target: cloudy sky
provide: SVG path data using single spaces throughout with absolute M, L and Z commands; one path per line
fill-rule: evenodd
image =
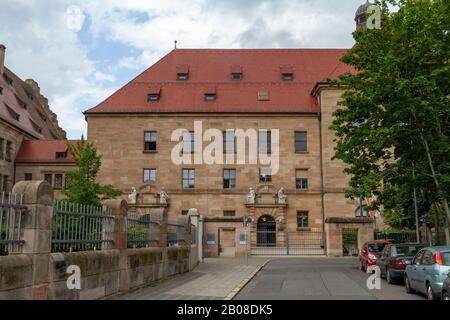
M 346 48 L 352 46 L 353 42 L 351 34 L 354 29 L 354 13 L 363 0 L 147 0 L 0 0 L 0 43 L 6 44 L 6 65 L 23 79 L 32 78 L 39 83 L 42 93 L 49 98 L 51 109 L 57 113 L 61 125 L 68 133 L 68 138 L 79 138 L 86 130 L 86 123 L 81 112 L 96 105 L 139 73 L 173 49 L 175 38 L 179 48 Z

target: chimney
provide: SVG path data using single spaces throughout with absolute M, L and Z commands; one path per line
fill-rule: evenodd
M 2 44 L 0 44 L 0 74 L 2 75 L 4 71 L 4 67 L 5 55 L 6 47 Z

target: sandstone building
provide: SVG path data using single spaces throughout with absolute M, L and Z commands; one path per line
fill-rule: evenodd
M 333 247 L 331 236 L 338 237 L 341 226 L 353 227 L 357 213 L 355 202 L 344 197 L 348 179 L 342 172 L 344 165 L 339 161 L 333 160 L 334 136 L 329 127 L 342 92 L 329 87 L 325 80 L 353 70 L 339 61 L 345 50 L 341 49 L 269 49 L 203 50 L 175 49 L 100 104 L 84 113 L 88 124 L 88 140 L 96 145 L 102 156 L 102 166 L 99 179 L 102 183 L 111 184 L 129 194 L 136 187 L 138 194 L 136 206 L 143 210 L 158 207 L 165 207 L 170 218 L 174 219 L 187 213 L 190 208 L 196 208 L 205 219 L 205 256 L 242 255 L 249 245 L 255 255 L 263 248 L 270 248 L 273 254 L 278 254 L 280 246 L 285 251 L 287 241 L 298 253 L 327 254 L 339 254 L 340 247 Z M 279 171 L 274 175 L 260 163 L 236 164 L 236 129 L 257 131 L 257 150 L 270 155 L 279 154 Z M 198 132 L 198 124 L 202 125 L 202 133 L 211 128 L 222 134 L 224 157 L 230 157 L 234 161 L 210 164 L 195 162 L 195 149 L 203 139 L 203 151 L 212 140 Z M 172 141 L 172 136 L 177 129 L 186 129 L 181 138 L 183 151 L 193 162 L 177 164 L 173 157 L 173 150 L 180 140 Z M 168 204 L 157 197 L 162 190 L 170 196 Z M 360 228 L 360 240 L 370 236 L 367 228 Z M 249 217 L 251 222 L 246 232 L 243 226 L 243 216 Z M 330 229 L 327 236 L 326 220 L 330 221 Z M 274 150 L 278 134 L 279 150 Z M 250 150 L 250 142 L 246 140 L 246 150 Z M 252 201 L 252 191 L 257 196 Z
M 30 79 L 23 81 L 4 65 L 6 49 L 4 45 L 0 45 L 0 191 L 10 192 L 15 181 L 27 179 L 34 180 L 39 177 L 31 172 L 19 172 L 18 176 L 15 167 L 15 161 L 20 148 L 27 148 L 22 144 L 29 140 L 64 140 L 66 137 L 66 132 L 59 127 L 56 114 L 51 111 L 48 105 L 48 100 L 40 93 L 40 89 L 38 85 L 34 80 Z

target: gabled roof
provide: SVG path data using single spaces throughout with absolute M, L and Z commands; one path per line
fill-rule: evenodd
M 77 141 L 51 140 L 24 140 L 21 145 L 17 154 L 15 161 L 15 163 L 46 163 L 57 164 L 61 163 L 68 164 L 75 164 L 68 150 L 67 143 L 74 143 Z M 67 154 L 65 159 L 56 159 L 56 153 L 65 153 Z
M 325 81 L 330 76 L 337 77 L 340 72 L 352 71 L 351 67 L 341 67 L 340 58 L 348 49 L 175 49 L 94 108 L 87 110 L 84 114 L 119 113 L 267 113 L 315 113 L 319 111 L 316 100 L 310 93 L 316 83 Z M 148 102 L 149 86 L 161 86 L 161 95 L 158 102 Z M 204 101 L 203 94 L 212 86 L 216 87 L 217 99 L 213 101 Z M 294 71 L 294 81 L 282 81 L 282 71 L 287 69 Z M 231 74 L 239 66 L 244 74 L 243 80 L 231 80 Z M 185 81 L 177 81 L 177 74 L 182 68 L 189 71 L 189 79 Z M 270 99 L 266 101 L 258 101 L 258 94 L 261 90 L 270 92 Z

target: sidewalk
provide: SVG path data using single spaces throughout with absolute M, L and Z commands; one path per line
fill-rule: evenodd
M 119 299 L 126 300 L 218 300 L 231 299 L 259 270 L 269 259 L 263 258 L 248 258 L 248 267 L 244 258 L 205 258 L 204 263 L 201 263 L 191 272 L 173 277 L 151 287 L 144 288 L 134 292 L 119 297 Z

